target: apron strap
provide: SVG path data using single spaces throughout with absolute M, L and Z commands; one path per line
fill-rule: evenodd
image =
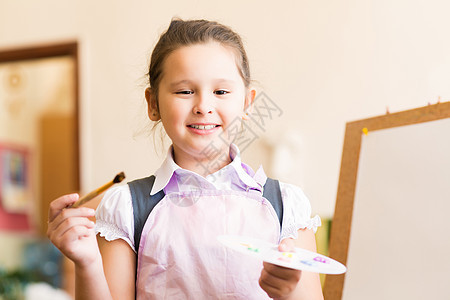
M 134 244 L 136 253 L 138 253 L 140 241 L 141 236 L 143 228 L 150 213 L 153 209 L 165 195 L 164 191 L 162 190 L 157 193 L 153 195 L 149 195 L 153 186 L 155 180 L 155 176 L 153 175 L 148 177 L 132 181 L 128 183 L 130 189 L 132 201 L 134 220 Z
M 280 229 L 281 229 L 283 217 L 283 207 L 281 191 L 279 182 L 280 181 L 269 178 L 267 178 L 265 185 L 264 183 L 263 193 L 263 197 L 267 199 L 272 205 L 274 209 L 277 214 L 280 224 Z

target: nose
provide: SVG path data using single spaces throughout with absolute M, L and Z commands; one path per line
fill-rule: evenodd
M 197 93 L 197 97 L 196 97 L 194 106 L 193 107 L 193 113 L 195 114 L 199 114 L 203 115 L 204 114 L 212 114 L 214 110 L 213 100 L 211 99 L 212 97 L 204 93 Z

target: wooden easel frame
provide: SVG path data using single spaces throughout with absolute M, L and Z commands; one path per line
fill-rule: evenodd
M 337 195 L 335 210 L 330 237 L 329 256 L 344 264 L 347 264 L 347 257 L 348 253 L 356 184 L 363 129 L 367 129 L 369 132 L 403 126 L 450 118 L 450 102 L 445 102 L 405 111 L 361 120 L 347 123 L 346 127 Z M 326 276 L 324 288 L 324 295 L 326 300 L 340 300 L 342 297 L 345 278 L 345 274 L 339 275 L 330 275 Z

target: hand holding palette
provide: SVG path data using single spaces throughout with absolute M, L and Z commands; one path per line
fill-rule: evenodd
M 342 264 L 328 257 L 314 252 L 299 248 L 295 248 L 295 252 L 280 252 L 277 245 L 269 243 L 263 240 L 241 236 L 223 235 L 216 238 L 224 245 L 239 252 L 259 258 L 266 262 L 288 268 L 313 272 L 327 274 L 340 274 L 346 272 L 346 267 Z

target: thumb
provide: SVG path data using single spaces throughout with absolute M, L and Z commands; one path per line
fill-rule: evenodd
M 284 238 L 280 243 L 278 247 L 278 250 L 282 252 L 295 252 L 295 250 L 294 239 L 290 238 Z

